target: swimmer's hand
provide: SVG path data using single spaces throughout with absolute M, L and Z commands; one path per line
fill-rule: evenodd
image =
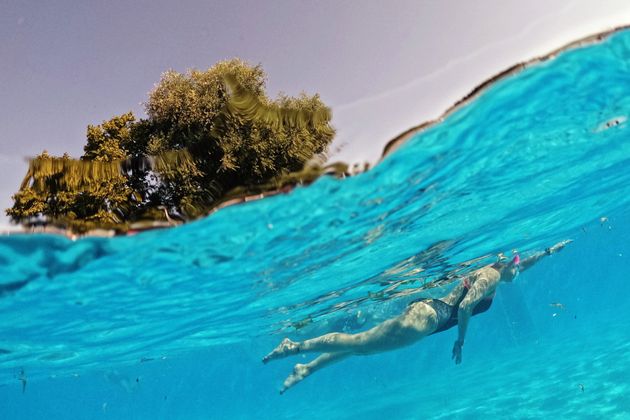
M 456 362 L 454 363 L 459 364 L 461 363 L 462 355 L 462 350 L 463 342 L 458 340 L 456 340 L 454 344 L 452 354 L 452 359 Z
M 561 250 L 568 244 L 574 241 L 570 239 L 569 240 L 565 240 L 556 244 L 551 247 L 546 249 L 545 252 L 546 250 L 547 255 L 550 255 L 557 252 Z

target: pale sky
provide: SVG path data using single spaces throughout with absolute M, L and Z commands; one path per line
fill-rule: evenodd
M 25 159 L 46 149 L 55 155 L 67 152 L 77 157 L 82 153 L 86 127 L 130 110 L 144 117 L 142 102 L 165 70 L 206 69 L 218 61 L 238 56 L 253 64 L 261 63 L 268 76 L 268 93 L 273 97 L 281 91 L 293 96 L 299 92 L 318 93 L 333 110 L 333 124 L 339 132 L 331 150 L 344 146 L 331 160 L 376 161 L 385 143 L 406 129 L 438 115 L 481 82 L 513 64 L 547 52 L 577 38 L 630 22 L 630 0 L 517 0 L 309 1 L 246 1 L 172 0 L 27 2 L 0 0 L 0 209 L 0 227 L 8 223 L 3 210 L 11 205 L 10 195 L 16 191 L 26 169 Z

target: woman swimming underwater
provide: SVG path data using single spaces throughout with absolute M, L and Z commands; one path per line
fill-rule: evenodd
M 488 310 L 500 282 L 511 282 L 520 272 L 529 268 L 545 256 L 550 255 L 562 249 L 569 241 L 564 241 L 524 259 L 520 259 L 517 254 L 511 261 L 500 261 L 480 268 L 463 277 L 455 287 L 445 296 L 438 299 L 419 299 L 411 302 L 401 315 L 387 320 L 364 332 L 352 334 L 334 332 L 300 342 L 295 342 L 285 338 L 276 348 L 263 358 L 263 363 L 300 353 L 311 352 L 323 353 L 308 364 L 296 364 L 292 373 L 286 379 L 280 392 L 281 394 L 317 370 L 352 355 L 365 355 L 388 351 L 410 345 L 429 335 L 446 330 L 456 325 L 458 326 L 458 337 L 453 346 L 452 356 L 456 364 L 461 363 L 463 346 L 469 321 L 471 316 Z

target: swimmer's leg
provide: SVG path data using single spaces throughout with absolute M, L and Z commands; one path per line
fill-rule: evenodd
M 301 342 L 294 342 L 286 338 L 270 353 L 263 358 L 263 363 L 302 352 L 340 353 L 348 352 L 358 354 L 368 354 L 391 350 L 411 344 L 434 332 L 437 327 L 437 313 L 430 307 L 422 302 L 412 306 L 402 315 L 385 321 L 367 331 L 355 334 L 337 333 L 331 333 Z
M 307 364 L 296 364 L 294 368 L 293 373 L 288 376 L 284 382 L 282 389 L 279 391 L 282 395 L 285 391 L 316 371 L 331 364 L 339 361 L 351 355 L 351 353 L 347 352 L 345 353 L 324 353 L 309 363 Z
M 300 352 L 348 352 L 360 355 L 372 354 L 400 348 L 412 344 L 433 332 L 436 328 L 437 323 L 435 315 L 431 316 L 417 316 L 413 314 L 406 313 L 396 318 L 387 320 L 369 330 L 357 334 L 331 333 L 296 344 Z
M 262 362 L 266 364 L 267 363 L 272 360 L 281 358 L 286 357 L 290 355 L 300 352 L 299 343 L 294 342 L 285 337 L 277 347 L 264 357 L 263 356 Z
M 262 359 L 265 364 L 272 360 L 286 357 L 301 352 L 345 352 L 350 351 L 350 348 L 355 347 L 364 339 L 366 333 L 368 333 L 372 330 L 365 331 L 367 332 L 357 334 L 335 333 L 329 333 L 316 338 L 311 339 L 301 342 L 294 342 L 286 338 L 271 352 Z

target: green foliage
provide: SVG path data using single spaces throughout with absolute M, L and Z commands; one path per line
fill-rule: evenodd
M 219 62 L 207 71 L 192 70 L 184 74 L 173 71 L 166 72 L 150 94 L 146 105 L 147 119 L 137 121 L 131 112 L 87 128 L 87 140 L 81 160 L 51 157 L 44 154 L 32 160 L 20 191 L 14 195 L 15 205 L 6 212 L 15 221 L 32 221 L 38 218 L 67 225 L 76 230 L 115 226 L 124 230 L 130 221 L 161 216 L 164 208 L 191 217 L 200 216 L 219 203 L 225 192 L 238 187 L 261 189 L 276 184 L 278 177 L 301 170 L 309 159 L 325 152 L 335 133 L 329 123 L 332 114 L 317 95 L 293 98 L 282 95 L 274 101 L 265 95 L 265 74 L 260 66 L 250 66 L 239 59 Z
M 85 160 L 108 161 L 122 160 L 127 158 L 130 151 L 129 149 L 132 143 L 131 133 L 135 122 L 135 118 L 132 112 L 115 117 L 96 126 L 88 125 L 87 132 L 87 143 L 84 148 L 84 154 L 81 159 Z
M 17 222 L 26 221 L 34 221 L 43 215 L 47 213 L 48 207 L 46 197 L 38 193 L 29 187 L 27 187 L 20 190 L 12 196 L 14 203 L 13 207 L 6 210 L 6 214 L 12 219 Z
M 50 156 L 45 152 L 31 161 L 20 191 L 14 195 L 14 206 L 6 212 L 13 220 L 23 222 L 44 221 L 69 228 L 75 231 L 82 232 L 96 228 L 115 228 L 121 230 L 127 229 L 125 221 L 135 209 L 132 203 L 133 190 L 129 184 L 129 178 L 122 173 L 120 161 L 127 158 L 127 153 L 122 146 L 130 142 L 130 128 L 135 119 L 133 114 L 129 113 L 111 119 L 98 126 L 88 126 L 85 153 L 80 160 L 75 160 L 66 155 L 60 158 Z
M 193 70 L 183 74 L 172 71 L 165 73 L 150 95 L 146 107 L 149 118 L 143 128 L 151 154 L 171 149 L 187 148 L 194 158 L 194 167 L 174 168 L 159 174 L 160 186 L 150 200 L 194 216 L 205 211 L 228 190 L 240 185 L 253 185 L 263 183 L 279 174 L 300 170 L 309 158 L 325 151 L 335 132 L 329 125 L 330 113 L 317 95 L 310 97 L 304 94 L 297 98 L 282 96 L 273 102 L 264 94 L 265 76 L 260 66 L 252 67 L 237 59 L 219 63 L 206 71 Z

